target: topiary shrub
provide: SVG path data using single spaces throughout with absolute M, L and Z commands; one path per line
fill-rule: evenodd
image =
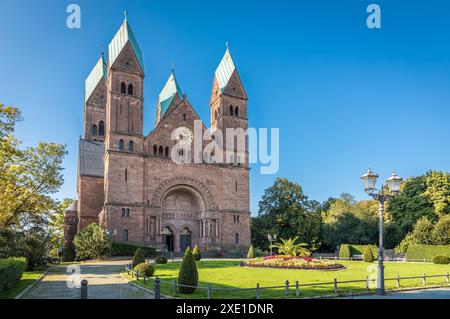
M 450 257 L 441 255 L 437 255 L 432 258 L 432 262 L 435 264 L 445 264 L 445 265 L 450 263 Z
M 145 256 L 142 249 L 140 248 L 138 248 L 135 253 L 132 260 L 132 268 L 134 269 L 135 266 L 145 262 Z
M 247 255 L 247 259 L 251 259 L 255 258 L 254 248 L 253 245 L 250 245 Z
M 365 249 L 363 256 L 363 261 L 367 262 L 371 262 L 370 263 L 374 261 L 374 258 L 372 250 L 368 245 Z
M 190 246 L 186 250 L 180 269 L 178 277 L 178 286 L 180 293 L 185 294 L 190 294 L 194 292 L 198 283 L 198 274 L 194 257 L 191 251 Z M 190 286 L 191 287 L 186 287 L 182 285 Z
M 195 245 L 195 246 L 192 253 L 194 257 L 195 261 L 197 261 L 201 260 L 201 255 L 198 245 Z
M 155 263 L 158 264 L 166 264 L 168 262 L 167 257 L 160 255 L 162 256 L 158 256 L 155 260 Z
M 339 253 L 339 257 L 342 259 L 350 259 L 352 255 L 351 253 L 351 249 L 350 245 L 346 244 L 341 244 L 340 247 Z
M 2 292 L 10 289 L 21 279 L 22 275 L 25 270 L 27 266 L 27 262 L 25 258 L 8 258 L 6 259 L 0 259 L 0 292 Z
M 139 274 L 139 275 L 149 277 L 153 276 L 155 270 L 154 266 L 145 262 L 144 262 L 135 266 L 133 270 Z

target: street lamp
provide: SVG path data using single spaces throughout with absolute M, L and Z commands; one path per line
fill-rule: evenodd
M 389 190 L 389 194 L 385 194 L 384 186 L 382 184 L 381 190 L 378 192 L 376 188 L 376 184 L 378 177 L 378 175 L 374 173 L 369 169 L 366 174 L 361 177 L 364 187 L 365 192 L 379 202 L 379 242 L 378 265 L 378 276 L 376 292 L 377 295 L 385 295 L 384 274 L 384 266 L 383 229 L 383 223 L 384 203 L 389 200 L 394 196 L 400 194 L 400 186 L 403 179 L 397 175 L 395 170 L 391 177 L 386 180 L 387 185 Z
M 275 240 L 276 242 L 277 236 L 275 233 L 274 235 L 268 234 L 268 236 L 267 236 L 270 243 L 270 255 L 272 255 L 272 245 Z

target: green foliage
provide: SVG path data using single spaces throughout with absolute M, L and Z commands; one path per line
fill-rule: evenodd
M 253 245 L 250 245 L 247 255 L 247 259 L 251 259 L 255 258 L 255 254 Z
M 136 265 L 142 264 L 140 263 L 145 263 L 145 256 L 143 250 L 141 248 L 137 248 L 137 250 L 136 250 L 132 260 L 132 265 L 133 269 Z
M 138 264 L 132 269 L 140 275 L 148 277 L 152 277 L 155 271 L 155 270 L 154 266 L 145 262 Z
M 363 261 L 368 262 L 373 262 L 374 260 L 374 256 L 371 248 L 369 247 L 371 246 L 367 246 L 365 249 L 363 256 Z
M 167 257 L 160 255 L 162 256 L 158 256 L 155 260 L 155 263 L 158 264 L 166 264 L 168 262 Z
M 201 253 L 199 248 L 198 245 L 195 245 L 193 250 L 192 253 L 194 257 L 195 261 L 197 261 L 201 260 Z
M 144 253 L 145 257 L 149 257 L 147 258 L 154 257 L 156 254 L 156 250 L 154 247 L 137 245 L 132 244 L 124 242 L 112 242 L 111 252 L 112 256 L 121 256 L 119 257 L 128 256 L 133 256 L 138 248 L 140 248 Z
M 269 243 L 267 239 L 267 234 L 277 234 L 279 237 L 286 238 L 300 237 L 300 241 L 308 243 L 313 248 L 317 247 L 319 243 L 320 227 L 321 222 L 320 207 L 319 203 L 315 201 L 311 201 L 304 195 L 301 187 L 298 183 L 292 182 L 287 179 L 281 178 L 277 178 L 272 186 L 266 189 L 259 204 L 259 212 L 258 217 L 252 218 L 251 227 L 252 243 L 257 247 L 265 251 L 269 249 Z
M 96 224 L 90 224 L 75 236 L 73 242 L 75 248 L 77 260 L 96 259 L 102 259 L 108 255 L 110 251 L 111 245 L 110 239 L 106 232 L 104 228 Z
M 439 245 L 449 245 L 450 243 L 450 215 L 446 215 L 441 217 L 435 225 L 432 233 L 433 243 Z
M 33 270 L 38 267 L 45 267 L 47 263 L 47 257 L 48 257 L 51 245 L 48 234 L 41 229 L 32 229 L 22 235 L 18 243 L 18 255 L 26 258 L 27 262 L 27 270 Z
M 445 264 L 445 265 L 450 263 L 450 258 L 449 256 L 437 255 L 432 258 L 432 262 L 435 264 Z
M 410 245 L 407 250 L 406 254 L 407 260 L 423 260 L 421 259 L 432 260 L 433 256 L 439 255 L 450 256 L 450 245 Z
M 0 259 L 0 292 L 2 292 L 11 289 L 20 279 L 27 266 L 26 258 L 8 258 L 6 259 Z
M 198 284 L 198 273 L 195 261 L 192 252 L 189 246 L 186 250 L 180 269 L 178 277 L 178 286 L 180 293 L 185 294 L 190 294 L 195 291 Z M 181 285 L 191 286 L 193 287 L 185 287 Z
M 273 248 L 277 248 L 279 254 L 287 256 L 297 256 L 306 257 L 311 255 L 310 251 L 306 248 L 304 247 L 308 247 L 306 243 L 301 243 L 297 244 L 296 241 L 297 241 L 299 237 L 297 236 L 294 238 L 285 239 L 281 238 L 281 243 L 277 243 L 272 245 Z
M 352 257 L 352 254 L 350 245 L 346 244 L 341 244 L 340 246 L 339 253 L 339 257 L 343 259 L 348 259 Z

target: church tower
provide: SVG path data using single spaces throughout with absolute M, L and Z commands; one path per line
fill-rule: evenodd
M 84 120 L 84 140 L 104 142 L 105 137 L 105 118 L 106 98 L 107 94 L 106 85 L 107 69 L 103 54 L 102 53 L 98 61 L 90 73 L 85 82 L 85 97 Z
M 143 147 L 142 143 L 143 129 L 143 94 L 144 66 L 141 51 L 130 27 L 126 17 L 125 20 L 113 39 L 109 45 L 107 85 L 108 88 L 106 110 L 106 126 L 107 132 L 106 145 L 106 149 L 110 149 L 134 151 L 142 151 Z
M 226 134 L 226 128 L 240 129 L 244 132 L 248 129 L 247 108 L 247 96 L 239 75 L 227 45 L 226 51 L 220 63 L 215 72 L 211 97 L 210 102 L 210 114 L 212 131 L 221 130 L 223 135 L 224 158 L 224 162 L 231 165 L 247 166 L 248 162 L 247 158 L 248 142 L 245 136 L 245 150 L 238 150 L 237 143 L 238 138 L 234 135 Z M 234 148 L 225 152 L 226 146 L 230 143 L 234 144 Z

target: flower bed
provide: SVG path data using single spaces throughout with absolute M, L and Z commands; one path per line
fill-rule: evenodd
M 316 259 L 309 257 L 301 257 L 279 256 L 267 256 L 267 257 L 251 259 L 240 264 L 242 266 L 261 268 L 268 268 L 291 269 L 318 270 L 337 270 L 345 268 L 342 264 L 339 264 L 332 261 L 328 261 Z

